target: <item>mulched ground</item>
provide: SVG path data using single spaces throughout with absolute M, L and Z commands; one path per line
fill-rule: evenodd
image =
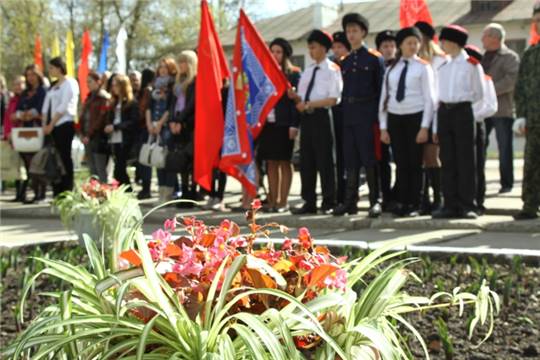
M 487 278 L 490 285 L 501 297 L 502 309 L 495 321 L 495 328 L 492 337 L 478 349 L 473 347 L 480 339 L 486 328 L 480 328 L 477 335 L 470 341 L 467 337 L 467 322 L 470 312 L 465 314 L 460 318 L 456 309 L 432 311 L 408 316 L 426 340 L 430 349 L 430 356 L 434 359 L 540 359 L 540 267 L 523 264 L 519 258 L 495 263 L 476 258 L 445 257 L 433 259 L 424 258 L 422 262 L 413 265 L 411 269 L 424 280 L 423 284 L 410 282 L 406 290 L 412 295 L 430 295 L 441 290 L 450 291 L 458 285 L 465 291 L 476 292 L 482 278 Z M 0 311 L 1 318 L 0 337 L 0 348 L 9 343 L 23 327 L 16 321 L 23 283 L 33 274 L 40 270 L 40 265 L 28 257 L 49 254 L 50 258 L 58 258 L 75 263 L 84 263 L 86 258 L 81 249 L 73 245 L 61 244 L 55 244 L 36 247 L 24 247 L 15 252 L 0 255 L 1 296 Z M 48 302 L 49 298 L 37 296 L 39 292 L 56 291 L 63 285 L 41 276 L 37 281 L 25 308 L 24 318 L 28 320 L 37 314 Z M 419 343 L 413 341 L 411 336 L 411 346 L 413 350 L 414 358 L 424 358 Z M 447 337 L 444 328 L 449 332 Z M 405 330 L 402 335 L 407 336 Z

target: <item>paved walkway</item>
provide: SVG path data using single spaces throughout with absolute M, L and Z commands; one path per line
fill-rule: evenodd
M 303 226 L 309 227 L 315 238 L 323 242 L 334 244 L 338 241 L 345 241 L 341 244 L 362 247 L 374 247 L 394 238 L 416 238 L 422 243 L 417 250 L 435 252 L 465 252 L 470 251 L 503 255 L 516 254 L 540 257 L 540 220 L 517 222 L 512 219 L 511 214 L 519 210 L 521 203 L 520 197 L 521 187 L 522 161 L 517 160 L 515 164 L 516 186 L 511 193 L 499 195 L 497 161 L 489 161 L 487 170 L 488 188 L 486 205 L 488 213 L 476 220 L 433 220 L 429 217 L 420 217 L 412 219 L 396 219 L 387 214 L 376 220 L 367 218 L 366 188 L 362 190 L 361 212 L 356 216 L 335 217 L 326 215 L 304 216 L 293 216 L 289 214 L 260 214 L 260 223 L 276 221 L 293 229 Z M 5 202 L 0 202 L 0 249 L 35 243 L 74 240 L 74 235 L 64 230 L 57 216 L 49 205 L 24 205 Z M 239 213 L 218 213 L 196 209 L 180 211 L 175 208 L 166 208 L 158 211 L 150 216 L 144 230 L 148 235 L 166 219 L 175 216 L 195 215 L 209 224 L 218 224 L 226 217 L 240 224 L 245 224 L 244 215 Z M 233 178 L 227 184 L 227 202 L 234 206 L 240 195 L 240 187 Z M 301 203 L 299 174 L 295 173 L 290 202 L 293 206 Z M 143 202 L 143 211 L 149 210 L 156 200 Z M 7 193 L 0 197 L 0 201 L 9 199 L 14 194 Z M 271 236 L 279 238 L 278 233 Z

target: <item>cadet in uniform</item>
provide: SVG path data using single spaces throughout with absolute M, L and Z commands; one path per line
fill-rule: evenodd
M 471 219 L 477 218 L 475 211 L 475 192 L 476 188 L 475 163 L 475 125 L 472 104 L 483 99 L 484 93 L 483 89 L 484 73 L 480 64 L 476 59 L 469 57 L 463 49 L 468 39 L 468 32 L 462 27 L 455 25 L 450 25 L 443 28 L 440 35 L 442 48 L 450 57 L 448 61 L 438 69 L 439 106 L 434 128 L 434 142 L 438 142 L 440 146 L 440 155 L 442 163 L 442 177 L 444 200 L 444 207 L 432 213 L 434 218 L 448 218 L 461 217 Z
M 390 152 L 390 146 L 387 144 L 381 143 L 381 157 L 378 169 L 380 172 L 380 180 L 383 203 L 382 205 L 383 211 L 394 210 L 394 206 L 397 192 L 397 178 L 393 189 L 391 186 L 392 180 L 392 173 L 390 163 L 391 159 Z M 397 48 L 396 43 L 396 36 L 394 32 L 390 30 L 385 30 L 377 34 L 375 41 L 377 49 L 380 52 L 384 59 L 384 63 L 386 68 L 390 67 L 396 59 Z
M 357 214 L 358 189 L 360 168 L 365 167 L 369 191 L 370 208 L 369 217 L 379 217 L 381 212 L 379 180 L 377 174 L 377 160 L 375 152 L 376 141 L 380 143 L 379 138 L 375 139 L 375 127 L 378 132 L 378 106 L 384 72 L 384 60 L 378 51 L 368 49 L 364 44 L 364 38 L 368 34 L 369 26 L 367 19 L 357 13 L 349 13 L 342 18 L 342 25 L 352 49 L 351 53 L 342 61 L 342 73 L 344 81 L 342 100 L 344 127 L 343 135 L 346 173 L 346 191 L 344 204 L 334 208 L 334 215 Z
M 337 190 L 336 194 L 337 198 L 337 204 L 342 204 L 344 200 L 345 190 L 345 173 L 343 149 L 343 120 L 341 103 L 332 107 L 332 114 L 335 143 L 337 184 Z M 344 32 L 342 31 L 337 31 L 332 35 L 333 39 L 332 49 L 333 55 L 333 60 L 336 64 L 341 65 L 341 61 L 349 54 L 351 48 Z
M 498 102 L 496 94 L 495 86 L 491 77 L 486 74 L 484 78 L 484 95 L 482 99 L 473 104 L 473 112 L 476 123 L 476 182 L 477 180 L 476 197 L 477 213 L 482 216 L 485 211 L 484 203 L 486 190 L 485 169 L 486 151 L 485 153 L 486 133 L 486 129 L 484 120 L 492 116 L 497 112 L 498 106 Z M 468 45 L 464 48 L 468 55 L 481 63 L 483 57 L 479 48 L 473 45 Z
M 292 213 L 301 214 L 316 213 L 316 177 L 318 172 L 320 176 L 323 200 L 321 210 L 326 213 L 330 211 L 335 205 L 335 177 L 333 157 L 333 144 L 329 108 L 337 104 L 340 98 L 343 85 L 339 66 L 327 58 L 327 53 L 332 45 L 332 39 L 330 35 L 320 30 L 313 30 L 307 39 L 310 56 L 315 61 L 302 73 L 298 87 L 298 93 L 295 98 L 298 110 L 301 114 L 300 123 L 300 166 L 302 193 L 302 197 L 305 203 L 301 208 L 294 209 Z
M 435 94 L 433 72 L 429 63 L 417 56 L 422 38 L 420 31 L 414 27 L 407 27 L 400 30 L 396 35 L 396 42 L 400 51 L 399 56 L 386 72 L 383 85 L 379 108 L 379 117 L 381 132 L 381 141 L 386 144 L 391 144 L 397 168 L 397 178 L 400 184 L 398 197 L 400 206 L 395 209 L 396 216 L 418 216 L 422 186 L 422 173 L 423 143 L 427 142 L 435 104 Z
M 516 114 L 518 119 L 516 122 L 516 131 L 521 134 L 525 133 L 526 139 L 524 161 L 524 168 L 522 194 L 523 208 L 518 214 L 514 215 L 514 219 L 519 220 L 535 219 L 538 218 L 538 211 L 540 204 L 540 90 L 540 42 L 535 45 L 530 47 L 525 53 L 520 64 L 518 79 L 516 84 L 515 93 Z M 540 33 L 540 2 L 537 1 L 533 10 L 533 21 L 536 25 L 537 33 Z

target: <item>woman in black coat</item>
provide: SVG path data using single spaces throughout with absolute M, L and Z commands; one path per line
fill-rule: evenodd
M 111 145 L 115 165 L 114 170 L 114 178 L 121 184 L 129 185 L 129 189 L 131 189 L 131 182 L 127 172 L 127 163 L 131 150 L 136 138 L 136 132 L 139 122 L 140 110 L 137 102 L 134 98 L 130 82 L 128 77 L 124 75 L 116 75 L 112 82 L 112 99 L 111 109 L 108 116 L 108 124 L 104 130 L 110 136 L 109 141 Z
M 289 97 L 289 93 L 285 93 L 278 102 L 268 117 L 259 139 L 258 158 L 266 162 L 269 188 L 265 210 L 271 212 L 284 212 L 288 210 L 287 201 L 292 181 L 293 170 L 291 161 L 294 144 L 294 140 L 298 133 L 299 116 L 294 101 Z M 300 70 L 292 65 L 289 59 L 292 54 L 292 47 L 284 38 L 276 38 L 270 44 L 270 50 L 294 89 L 298 84 L 300 76 Z
M 197 67 L 197 56 L 195 52 L 188 50 L 182 51 L 178 59 L 178 73 L 174 89 L 174 99 L 170 112 L 171 116 L 169 121 L 169 125 L 172 135 L 169 145 L 171 151 L 178 151 L 177 161 L 176 165 L 181 175 L 181 199 L 192 200 L 197 200 L 197 196 L 196 185 L 193 179 L 193 149 L 195 118 L 195 79 Z M 186 204 L 179 204 L 179 206 L 191 206 Z

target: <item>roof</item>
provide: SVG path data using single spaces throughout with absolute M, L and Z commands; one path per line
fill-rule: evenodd
M 497 22 L 504 22 L 516 20 L 530 20 L 532 16 L 533 6 L 533 2 L 530 0 L 515 0 L 494 17 L 492 21 Z
M 530 0 L 515 0 L 509 5 L 498 11 L 491 11 L 471 12 L 471 0 L 427 0 L 428 5 L 434 22 L 438 28 L 451 23 L 458 23 L 463 25 L 492 22 L 502 22 L 529 19 L 532 12 Z M 368 18 L 370 25 L 370 33 L 377 33 L 386 29 L 399 29 L 399 10 L 400 0 L 372 0 L 363 2 L 345 3 L 337 10 L 337 18 L 328 26 L 323 29 L 331 33 L 341 30 L 341 19 L 347 12 L 357 12 Z M 255 22 L 256 27 L 266 41 L 270 41 L 277 37 L 282 37 L 292 41 L 302 39 L 313 29 L 314 19 L 316 17 L 317 5 L 317 4 L 275 17 Z M 222 43 L 225 47 L 234 45 L 236 27 L 221 34 Z

